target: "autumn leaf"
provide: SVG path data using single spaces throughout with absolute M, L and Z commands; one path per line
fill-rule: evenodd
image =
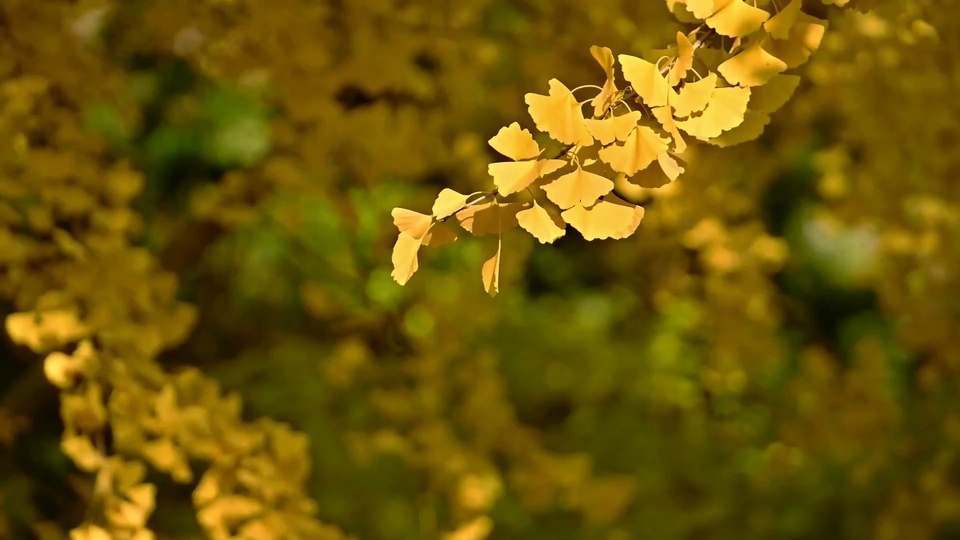
M 590 101 L 594 108 L 594 117 L 602 117 L 612 104 L 612 99 L 617 92 L 614 77 L 614 70 L 615 60 L 611 49 L 606 47 L 592 46 L 590 50 L 592 56 L 602 67 L 606 76 L 606 79 L 600 92 Z
M 729 83 L 750 87 L 763 85 L 778 74 L 787 69 L 787 65 L 781 60 L 764 50 L 760 43 L 756 42 L 738 54 L 721 64 L 718 68 L 719 72 Z
M 802 0 L 791 0 L 788 4 L 775 15 L 764 23 L 764 30 L 770 34 L 774 39 L 787 39 L 793 26 L 796 22 L 802 6 Z
M 528 93 L 525 98 L 529 113 L 539 130 L 545 132 L 555 139 L 566 144 L 585 146 L 593 145 L 593 140 L 584 125 L 584 118 L 582 109 L 571 91 L 557 79 L 550 79 L 549 84 L 549 92 L 546 96 L 532 93 Z
M 670 85 L 656 65 L 644 59 L 628 55 L 622 54 L 618 56 L 624 76 L 646 105 L 653 107 L 664 106 L 677 100 L 676 92 Z
M 444 223 L 434 223 L 430 229 L 421 239 L 423 245 L 434 248 L 443 246 L 452 243 L 457 240 L 457 234 Z
M 623 145 L 611 145 L 600 150 L 599 154 L 601 159 L 608 164 L 615 170 L 630 176 L 650 165 L 660 153 L 666 151 L 670 142 L 669 138 L 660 137 L 653 129 L 645 126 L 640 126 L 630 133 Z
M 722 35 L 729 37 L 744 37 L 760 29 L 763 24 L 770 16 L 767 11 L 750 5 L 742 0 L 724 0 L 715 4 L 715 12 L 705 19 L 705 23 Z
M 540 148 L 529 131 L 520 127 L 519 123 L 515 122 L 508 126 L 501 128 L 497 134 L 488 141 L 488 144 L 501 154 L 515 161 L 532 159 L 538 156 L 540 152 Z
M 590 119 L 586 120 L 585 125 L 592 136 L 604 145 L 610 144 L 617 140 L 624 141 L 630 133 L 638 124 L 642 116 L 639 111 L 633 111 L 619 116 L 613 116 L 603 119 Z
M 439 220 L 448 217 L 463 208 L 471 195 L 465 195 L 448 188 L 444 188 L 438 195 L 432 208 L 433 217 Z
M 667 80 L 670 86 L 677 86 L 686 76 L 689 69 L 693 66 L 694 56 L 694 47 L 686 35 L 678 31 L 676 36 L 677 42 L 677 56 L 667 75 Z
M 499 291 L 500 263 L 502 244 L 502 237 L 498 237 L 496 252 L 484 262 L 481 271 L 481 275 L 485 291 L 491 296 L 496 296 Z
M 395 225 L 401 233 L 405 233 L 415 239 L 421 239 L 429 229 L 433 221 L 433 217 L 410 210 L 401 208 L 394 208 L 391 213 Z
M 405 232 L 401 232 L 394 247 L 392 261 L 394 269 L 390 276 L 399 284 L 404 286 L 418 269 L 417 254 L 422 243 L 421 239 L 416 238 Z
M 709 18 L 732 0 L 684 0 L 686 8 L 695 18 L 702 20 Z
M 539 178 L 555 171 L 568 164 L 565 160 L 555 159 L 548 159 L 544 160 L 535 160 L 511 162 L 500 162 L 488 164 L 488 173 L 492 176 L 498 192 L 503 197 L 523 190 Z
M 695 117 L 685 120 L 678 120 L 677 125 L 680 129 L 701 140 L 707 140 L 717 136 L 724 131 L 732 129 L 743 122 L 750 96 L 750 89 L 743 87 L 727 87 L 714 90 L 709 104 L 700 116 Z
M 672 181 L 676 180 L 685 170 L 677 160 L 667 152 L 663 152 L 657 156 L 657 161 L 665 175 Z
M 577 204 L 589 206 L 608 193 L 613 189 L 613 182 L 602 176 L 589 172 L 578 166 L 575 170 L 557 179 L 542 187 L 548 198 L 563 210 Z
M 735 145 L 754 140 L 760 136 L 771 119 L 769 115 L 763 112 L 758 111 L 748 110 L 745 115 L 744 120 L 741 124 L 730 130 L 722 133 L 718 136 L 706 141 L 709 143 L 719 147 L 726 147 Z
M 563 212 L 562 216 L 565 221 L 579 231 L 584 238 L 589 241 L 608 238 L 619 239 L 625 238 L 633 234 L 638 226 L 644 214 L 644 208 L 626 202 L 612 194 L 589 208 L 581 206 L 575 206 Z
M 664 131 L 666 131 L 670 136 L 674 145 L 674 152 L 678 153 L 682 153 L 686 150 L 687 145 L 676 125 L 673 110 L 668 106 L 650 109 L 653 115 L 661 125 Z
M 517 214 L 524 206 L 520 203 L 500 203 L 495 201 L 488 203 L 473 205 L 462 210 L 456 214 L 457 219 L 462 227 L 473 235 L 480 236 L 505 232 L 518 225 Z
M 807 62 L 810 57 L 819 47 L 827 26 L 827 21 L 813 17 L 801 12 L 797 17 L 796 21 L 790 29 L 787 37 L 783 39 L 776 39 L 768 34 L 761 43 L 763 47 L 786 64 L 789 70 Z
M 551 243 L 561 237 L 565 234 L 565 224 L 562 219 L 551 210 L 543 207 L 542 207 L 535 200 L 530 208 L 521 211 L 516 214 L 519 225 L 533 236 L 541 243 Z
M 686 117 L 705 109 L 709 102 L 713 92 L 717 85 L 718 77 L 716 73 L 710 73 L 705 77 L 697 81 L 684 84 L 678 93 L 678 98 L 673 105 L 674 111 L 674 115 L 679 118 Z

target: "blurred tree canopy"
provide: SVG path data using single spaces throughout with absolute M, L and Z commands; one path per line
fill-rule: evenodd
M 960 292 L 960 29 L 957 0 L 589 0 L 3 0 L 0 4 L 0 307 L 5 322 L 0 363 L 0 538 L 55 540 L 242 539 L 652 540 L 774 538 L 952 540 L 960 535 Z M 437 251 L 428 245 L 455 233 L 462 237 Z M 501 234 L 506 222 L 533 234 Z

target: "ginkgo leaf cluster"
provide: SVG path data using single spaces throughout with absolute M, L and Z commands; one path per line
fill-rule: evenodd
M 802 0 L 790 0 L 781 6 L 773 2 L 748 3 L 743 0 L 670 0 L 667 5 L 693 28 L 688 33 L 677 32 L 674 45 L 639 55 L 615 54 L 608 47 L 594 46 L 589 50 L 605 76 L 599 84 L 570 88 L 557 78 L 549 80 L 546 94 L 528 93 L 524 100 L 536 134 L 515 122 L 503 128 L 487 142 L 508 160 L 488 164 L 493 189 L 465 195 L 445 188 L 437 198 L 430 216 L 398 207 L 392 214 L 400 234 L 393 250 L 394 279 L 402 286 L 417 272 L 419 248 L 453 242 L 462 230 L 477 236 L 497 235 L 496 243 L 482 267 L 482 281 L 488 294 L 497 294 L 503 234 L 518 225 L 541 243 L 552 243 L 565 234 L 568 224 L 587 240 L 628 238 L 638 230 L 645 211 L 614 189 L 619 181 L 654 189 L 677 180 L 684 172 L 688 139 L 723 147 L 759 138 L 774 113 L 788 101 L 799 85 L 800 76 L 784 72 L 805 63 L 820 44 L 828 22 L 802 12 Z M 537 142 L 539 136 L 547 137 L 563 148 L 557 155 Z

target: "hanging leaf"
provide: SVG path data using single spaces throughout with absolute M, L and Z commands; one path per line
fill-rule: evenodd
M 491 296 L 496 296 L 499 291 L 500 265 L 502 242 L 502 238 L 498 238 L 497 244 L 497 248 L 494 254 L 483 263 L 481 275 L 485 291 Z
M 766 126 L 770 121 L 770 116 L 765 113 L 757 111 L 748 111 L 745 115 L 744 120 L 740 125 L 711 139 L 707 142 L 719 147 L 726 147 L 757 139 L 762 134 Z
M 724 131 L 732 129 L 743 122 L 750 96 L 750 89 L 742 87 L 717 88 L 713 93 L 710 103 L 701 115 L 687 120 L 677 121 L 677 125 L 680 129 L 701 140 L 707 140 L 717 136 Z
M 488 173 L 492 176 L 498 192 L 501 196 L 506 196 L 524 189 L 540 177 L 554 172 L 567 164 L 564 160 L 551 159 L 547 160 L 536 160 L 512 162 L 504 162 L 492 163 L 488 165 Z
M 790 29 L 788 36 L 783 39 L 775 39 L 771 36 L 767 36 L 762 42 L 762 46 L 773 55 L 781 60 L 791 69 L 804 64 L 819 47 L 827 26 L 827 21 L 818 19 L 801 12 L 798 16 L 796 22 Z
M 630 176 L 650 165 L 660 153 L 666 151 L 670 142 L 669 138 L 660 137 L 653 129 L 645 126 L 640 126 L 630 133 L 623 145 L 612 145 L 604 148 L 599 151 L 600 158 L 615 170 Z
M 689 69 L 693 66 L 694 54 L 694 47 L 686 35 L 678 31 L 676 36 L 677 42 L 677 57 L 668 73 L 667 80 L 670 86 L 677 86 L 686 76 Z
M 588 119 L 585 124 L 588 130 L 594 138 L 604 145 L 610 144 L 617 140 L 624 141 L 630 133 L 638 124 L 642 116 L 639 111 L 632 111 L 628 113 L 620 116 L 614 116 L 604 119 Z
M 729 37 L 744 37 L 757 31 L 770 16 L 767 11 L 750 5 L 742 0 L 726 0 L 722 2 L 722 7 L 717 7 L 715 13 L 705 19 L 706 24 L 722 35 Z
M 634 233 L 643 217 L 645 211 L 642 207 L 628 203 L 616 196 L 611 195 L 589 208 L 581 206 L 575 206 L 563 212 L 562 216 L 564 220 L 580 232 L 587 241 L 611 238 L 616 239 L 626 238 Z
M 519 123 L 515 122 L 508 126 L 501 128 L 497 134 L 488 141 L 488 144 L 501 154 L 516 161 L 532 159 L 538 156 L 540 152 L 540 148 L 529 131 L 520 127 Z
M 539 205 L 535 200 L 531 207 L 521 211 L 516 214 L 519 225 L 542 243 L 551 243 L 561 237 L 565 234 L 565 224 L 561 218 L 552 211 Z
M 716 73 L 712 73 L 698 81 L 684 84 L 678 94 L 678 98 L 674 104 L 674 115 L 679 118 L 686 117 L 705 109 L 709 102 L 713 92 L 717 85 L 718 77 Z
M 564 210 L 576 204 L 589 206 L 596 202 L 599 198 L 613 190 L 613 182 L 605 177 L 589 172 L 578 166 L 575 170 L 557 179 L 542 187 L 548 198 Z
M 606 47 L 592 46 L 590 50 L 592 56 L 603 68 L 606 78 L 600 92 L 590 101 L 594 108 L 594 117 L 602 117 L 612 104 L 612 98 L 617 93 L 617 89 L 614 78 L 614 70 L 615 60 L 611 49 Z
M 550 79 L 549 84 L 549 94 L 545 96 L 532 93 L 526 94 L 525 99 L 529 113 L 539 130 L 545 132 L 555 139 L 566 144 L 585 146 L 593 145 L 593 140 L 584 125 L 584 118 L 581 107 L 571 91 L 557 79 Z
M 470 195 L 465 195 L 448 188 L 446 188 L 441 191 L 436 199 L 432 208 L 433 217 L 439 220 L 450 216 L 464 207 Z
M 764 23 L 764 30 L 770 34 L 774 39 L 787 39 L 793 26 L 796 22 L 802 6 L 802 0 L 791 0 L 788 4 L 775 15 Z
M 659 154 L 657 158 L 658 163 L 666 176 L 672 181 L 676 180 L 685 170 L 672 155 L 664 151 L 663 153 Z
M 404 286 L 418 269 L 418 264 L 417 255 L 422 242 L 421 239 L 416 238 L 404 232 L 401 232 L 393 249 L 392 261 L 394 269 L 390 276 L 399 284 Z
M 677 95 L 656 65 L 643 59 L 628 55 L 622 54 L 618 56 L 624 76 L 646 105 L 653 107 L 663 106 L 676 101 Z
M 433 222 L 433 217 L 410 210 L 401 208 L 394 208 L 391 213 L 395 225 L 401 233 L 405 233 L 416 239 L 421 239 L 430 227 Z
M 457 213 L 456 217 L 461 227 L 477 237 L 491 234 L 499 234 L 517 226 L 517 214 L 524 206 L 520 203 L 502 203 L 493 202 L 470 206 Z
M 718 68 L 719 73 L 730 83 L 750 87 L 763 85 L 778 74 L 787 69 L 787 65 L 781 60 L 764 50 L 760 43 L 756 42 L 735 56 L 721 64 Z
M 686 143 L 679 131 L 676 125 L 674 115 L 670 106 L 650 109 L 653 115 L 661 125 L 664 131 L 666 131 L 670 136 L 674 145 L 674 152 L 679 153 L 683 153 L 687 147 Z

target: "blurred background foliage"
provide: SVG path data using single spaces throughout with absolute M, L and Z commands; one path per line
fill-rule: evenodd
M 22 319 L 8 318 L 0 366 L 0 538 L 99 538 L 90 523 L 118 538 L 224 538 L 505 539 L 676 539 L 807 538 L 948 540 L 960 537 L 960 310 L 960 192 L 960 29 L 954 0 L 884 2 L 865 15 L 807 1 L 804 10 L 831 21 L 822 48 L 803 70 L 803 85 L 758 141 L 730 148 L 695 148 L 683 178 L 663 188 L 633 193 L 647 208 L 641 228 L 629 240 L 587 243 L 574 234 L 546 247 L 520 236 L 505 238 L 501 296 L 491 300 L 477 279 L 481 242 L 469 239 L 426 257 L 416 278 L 402 288 L 390 278 L 391 207 L 426 208 L 442 186 L 468 192 L 487 188 L 488 138 L 505 124 L 526 118 L 523 95 L 560 76 L 572 86 L 596 79 L 590 44 L 632 54 L 668 43 L 680 26 L 661 2 L 614 0 L 269 0 L 3 0 L 0 13 L 0 286 L 4 315 L 70 307 L 79 310 L 82 330 L 53 329 L 65 343 L 88 339 L 110 370 L 84 372 L 100 397 L 83 405 L 104 418 L 84 424 L 70 413 L 74 387 L 44 380 L 44 346 L 26 343 Z M 154 430 L 134 410 L 186 407 L 189 386 L 219 388 L 244 402 L 229 430 L 262 436 L 275 467 L 242 497 L 223 494 L 232 470 L 209 451 L 174 434 L 167 452 L 124 443 L 120 434 Z M 146 525 L 117 526 L 103 481 L 108 459 L 148 464 L 143 483 L 156 485 L 155 503 L 140 504 Z M 222 506 L 214 512 L 196 485 L 209 468 L 221 475 Z M 288 480 L 317 504 L 279 510 L 292 495 L 262 495 Z M 202 425 L 219 423 L 219 404 L 198 406 Z M 92 441 L 88 454 L 78 449 L 76 434 Z

